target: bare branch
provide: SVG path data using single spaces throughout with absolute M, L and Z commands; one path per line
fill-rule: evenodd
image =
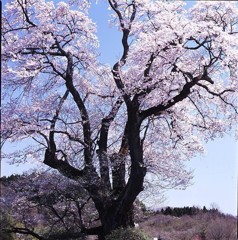
M 106 117 L 102 119 L 100 133 L 100 137 L 98 143 L 99 148 L 98 151 L 99 162 L 100 166 L 100 170 L 102 181 L 104 181 L 105 187 L 106 185 L 109 190 L 111 188 L 110 184 L 109 171 L 108 160 L 107 156 L 108 140 L 108 134 L 109 128 L 112 122 L 116 116 L 123 102 L 121 98 L 119 97 L 114 106 L 113 106 L 111 111 Z
M 123 52 L 121 59 L 113 66 L 113 70 L 112 71 L 115 82 L 118 88 L 122 94 L 123 98 L 127 105 L 131 103 L 129 95 L 125 93 L 125 87 L 120 75 L 120 70 L 121 68 L 126 62 L 129 50 L 129 46 L 128 41 L 129 36 L 132 22 L 134 21 L 136 13 L 136 8 L 134 0 L 131 5 L 133 8 L 132 15 L 131 13 L 129 25 L 127 28 L 125 25 L 123 17 L 119 9 L 116 1 L 114 0 L 108 0 L 109 3 L 112 8 L 116 13 L 118 16 L 120 24 L 123 34 L 122 38 Z
M 197 85 L 203 88 L 209 93 L 214 96 L 218 97 L 225 103 L 233 108 L 236 113 L 237 114 L 238 114 L 238 110 L 235 105 L 234 105 L 231 103 L 225 100 L 225 99 L 222 95 L 227 92 L 235 92 L 234 90 L 230 89 L 226 89 L 219 93 L 216 93 L 210 90 L 209 87 L 200 83 L 197 84 Z
M 68 136 L 69 140 L 77 142 L 81 144 L 85 147 L 88 147 L 88 145 L 84 144 L 86 143 L 79 138 L 75 137 L 74 137 L 69 133 L 65 131 L 53 130 L 52 132 L 54 133 L 63 134 Z
M 36 27 L 38 26 L 32 22 L 29 17 L 28 14 L 27 8 L 24 8 L 23 3 L 20 2 L 20 0 L 17 0 L 18 3 L 22 9 L 22 11 L 26 19 L 26 22 L 30 24 L 31 26 Z

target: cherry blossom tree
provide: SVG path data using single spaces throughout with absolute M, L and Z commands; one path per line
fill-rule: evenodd
M 146 184 L 154 183 L 161 187 L 171 187 L 186 186 L 191 178 L 191 173 L 185 169 L 185 162 L 196 154 L 203 151 L 203 143 L 220 136 L 233 128 L 237 121 L 237 82 L 238 41 L 237 32 L 238 10 L 236 2 L 216 1 L 199 1 L 190 10 L 185 10 L 185 1 L 118 0 L 107 0 L 113 14 L 111 21 L 116 24 L 122 35 L 121 41 L 122 55 L 112 66 L 99 64 L 97 48 L 99 44 L 96 34 L 96 24 L 89 18 L 88 11 L 91 5 L 86 1 L 53 2 L 42 0 L 13 0 L 8 2 L 3 13 L 2 28 L 2 81 L 3 93 L 2 128 L 1 133 L 4 141 L 20 141 L 25 143 L 25 148 L 3 155 L 14 163 L 23 162 L 30 160 L 41 161 L 50 168 L 58 170 L 62 175 L 77 182 L 81 188 L 85 189 L 93 201 L 98 212 L 101 226 L 96 229 L 101 239 L 115 228 L 133 226 L 133 203 Z

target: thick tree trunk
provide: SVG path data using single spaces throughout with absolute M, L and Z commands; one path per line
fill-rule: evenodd
M 108 207 L 108 208 L 104 213 L 101 219 L 102 225 L 102 233 L 98 235 L 100 240 L 104 240 L 106 235 L 110 234 L 113 230 L 120 228 L 134 227 L 134 218 L 133 205 L 129 207 L 128 205 L 129 210 L 124 208 L 125 209 L 119 209 L 120 207 L 119 205 L 114 203 L 112 206 Z
M 146 170 L 142 165 L 133 163 L 131 167 L 130 177 L 126 185 L 121 179 L 121 184 L 116 184 L 116 190 L 120 189 L 120 193 L 115 194 L 115 192 L 112 192 L 112 195 L 105 201 L 103 205 L 97 205 L 96 207 L 98 211 L 102 226 L 100 233 L 98 235 L 100 240 L 104 240 L 106 235 L 110 233 L 114 230 L 120 228 L 134 227 L 134 218 L 133 205 L 138 195 L 143 189 L 143 183 Z M 117 180 L 116 183 L 120 183 Z M 121 175 L 116 175 L 119 177 Z
M 122 154 L 113 154 L 110 158 L 111 163 L 112 167 L 112 181 L 113 197 L 118 197 L 120 193 L 124 188 L 126 184 L 125 179 L 125 159 L 126 157 Z

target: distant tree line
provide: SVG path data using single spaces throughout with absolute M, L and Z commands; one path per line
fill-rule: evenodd
M 178 217 L 182 217 L 180 216 L 187 215 L 192 216 L 196 215 L 200 213 L 208 213 L 206 212 L 213 213 L 219 213 L 219 210 L 216 208 L 208 209 L 204 206 L 203 208 L 195 207 L 196 206 L 191 207 L 185 206 L 187 207 L 173 207 L 175 208 L 170 207 L 162 208 L 159 212 L 165 215 L 168 215 Z
M 2 184 L 6 184 L 20 179 L 21 177 L 21 175 L 17 174 L 13 174 L 9 176 L 4 176 L 0 177 L 0 181 Z

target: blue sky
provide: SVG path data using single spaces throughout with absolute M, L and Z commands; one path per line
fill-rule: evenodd
M 238 165 L 237 163 L 238 145 L 234 138 L 234 137 L 228 135 L 223 138 L 210 142 L 206 145 L 207 153 L 191 160 L 187 165 L 193 169 L 194 169 L 194 174 L 193 185 L 184 190 L 171 190 L 167 192 L 167 200 L 164 205 L 177 206 L 182 206 L 186 205 L 191 206 L 193 205 L 198 206 L 205 206 L 209 208 L 214 202 L 222 212 L 237 215 L 237 171 Z
M 167 199 L 164 205 L 177 206 L 205 206 L 209 208 L 215 202 L 222 212 L 237 215 L 237 172 L 238 166 L 237 162 L 238 150 L 238 145 L 232 136 L 226 136 L 222 139 L 218 139 L 207 144 L 207 152 L 204 156 L 199 156 L 191 160 L 188 164 L 188 168 L 194 169 L 194 174 L 193 185 L 184 190 L 169 190 L 166 194 Z M 98 24 L 98 36 L 100 40 L 100 49 L 101 54 L 100 58 L 103 63 L 108 63 L 112 65 L 120 56 L 121 50 L 121 34 L 117 31 L 115 27 L 108 27 L 108 19 L 109 11 L 106 12 L 107 6 L 106 1 L 99 0 L 97 4 L 92 9 L 90 13 L 93 19 Z M 9 175 L 12 173 L 20 172 L 24 169 L 31 167 L 31 165 L 23 165 L 15 168 L 2 162 L 2 166 L 1 171 L 2 175 Z M 188 1 L 188 6 L 194 5 L 195 1 Z M 6 1 L 2 1 L 4 6 Z

